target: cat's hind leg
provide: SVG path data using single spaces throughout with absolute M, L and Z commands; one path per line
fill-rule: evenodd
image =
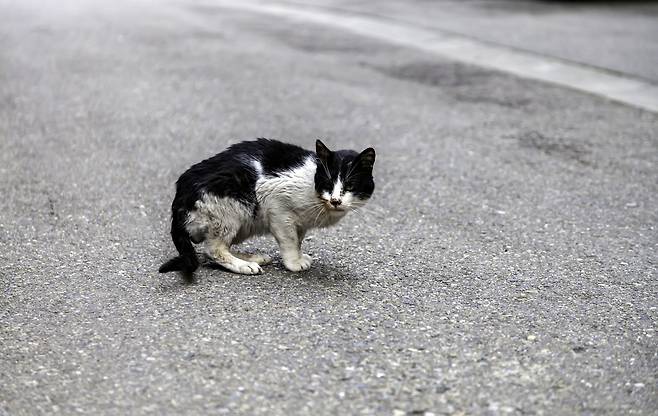
M 216 239 L 210 241 L 210 253 L 214 261 L 221 266 L 235 273 L 251 275 L 262 273 L 262 269 L 258 263 L 254 261 L 246 260 L 236 257 L 230 250 L 228 244 L 220 240 Z
M 196 203 L 199 218 L 203 219 L 204 226 L 207 227 L 207 244 L 209 256 L 219 265 L 233 272 L 241 274 L 257 274 L 262 273 L 262 269 L 257 262 L 240 258 L 231 253 L 230 248 L 233 242 L 250 237 L 244 230 L 250 228 L 244 226 L 252 221 L 253 209 L 249 205 L 229 197 L 218 197 L 206 194 L 201 200 Z
M 243 260 L 250 262 L 254 262 L 262 266 L 271 263 L 272 259 L 269 255 L 261 253 L 256 253 L 252 254 L 248 253 L 242 253 L 231 250 L 231 253 L 236 257 Z

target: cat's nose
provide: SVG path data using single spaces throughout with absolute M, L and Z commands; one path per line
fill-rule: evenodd
M 333 207 L 338 207 L 341 203 L 342 201 L 340 199 L 332 198 L 330 200 L 331 205 L 335 206 Z

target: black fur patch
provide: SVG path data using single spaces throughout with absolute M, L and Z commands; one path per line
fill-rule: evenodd
M 372 176 L 372 172 L 375 159 L 375 151 L 371 148 L 366 149 L 360 154 L 352 150 L 348 150 L 330 151 L 319 139 L 316 143 L 317 150 L 316 154 L 318 166 L 315 178 L 315 188 L 319 195 L 325 192 L 331 193 L 336 179 L 340 176 L 343 182 L 343 193 L 350 192 L 363 199 L 370 198 L 374 190 L 374 181 Z

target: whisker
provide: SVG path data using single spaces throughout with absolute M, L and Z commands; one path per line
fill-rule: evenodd
M 313 224 L 313 226 L 317 226 L 318 225 L 317 221 L 319 220 L 321 213 L 322 215 L 325 211 L 325 210 L 324 206 L 319 207 L 321 208 L 315 218 Z
M 320 217 L 322 214 L 324 210 L 324 204 L 322 203 L 316 203 L 311 205 L 311 207 L 306 210 L 306 213 L 310 218 L 312 215 L 313 219 L 312 226 L 316 226 Z
M 313 215 L 323 207 L 319 204 L 316 204 L 307 209 L 305 212 L 308 216 L 312 216 Z
M 377 219 L 381 218 L 381 216 L 377 216 L 377 213 L 369 209 L 360 209 L 360 207 L 349 207 L 350 210 L 357 215 L 362 218 L 366 218 L 367 219 L 373 218 L 373 214 Z

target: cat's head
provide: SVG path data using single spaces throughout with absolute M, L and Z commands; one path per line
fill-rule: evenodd
M 316 145 L 317 168 L 315 176 L 315 187 L 318 197 L 325 203 L 325 208 L 331 212 L 343 213 L 364 205 L 372 195 L 375 186 L 372 174 L 376 151 L 372 148 L 368 148 L 360 153 L 350 150 L 331 151 L 318 139 Z

